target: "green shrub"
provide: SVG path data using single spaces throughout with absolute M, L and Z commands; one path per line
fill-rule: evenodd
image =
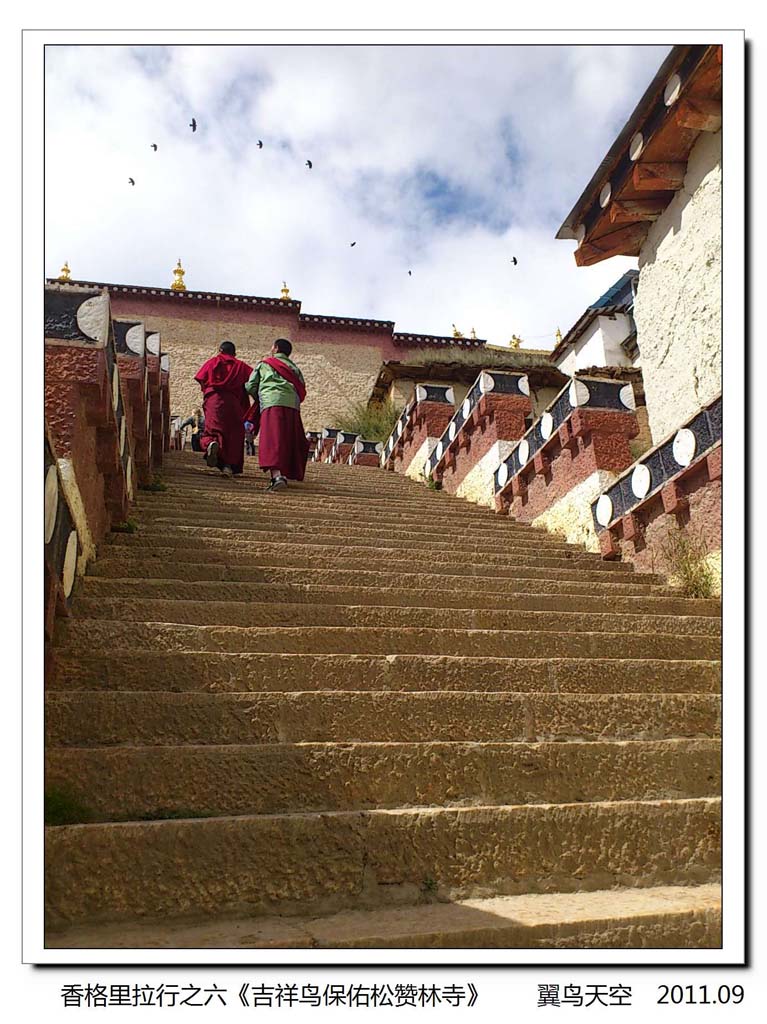
M 343 411 L 336 414 L 332 425 L 345 432 L 355 433 L 365 440 L 378 441 L 384 441 L 388 438 L 395 426 L 401 410 L 397 408 L 390 399 L 384 402 L 368 405 L 363 401 L 356 402 L 349 406 Z
M 154 492 L 162 492 L 167 491 L 167 486 L 159 476 L 155 476 L 151 482 L 139 485 L 139 489 L 143 491 Z
M 138 528 L 137 524 L 133 519 L 128 519 L 123 522 L 113 524 L 111 528 L 112 532 L 120 532 L 132 534 L 136 532 Z
M 91 811 L 78 795 L 73 793 L 64 787 L 54 786 L 46 789 L 44 795 L 44 819 L 45 825 L 55 825 L 78 824 L 88 822 L 91 818 Z

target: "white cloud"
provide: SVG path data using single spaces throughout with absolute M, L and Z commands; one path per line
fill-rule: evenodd
M 46 82 L 46 272 L 53 277 L 66 258 L 77 278 L 168 286 L 178 257 L 185 263 L 189 287 L 276 296 L 284 277 L 306 312 L 394 319 L 399 330 L 449 333 L 452 323 L 499 344 L 516 332 L 538 347 L 550 347 L 557 325 L 564 331 L 633 261 L 617 258 L 587 269 L 575 268 L 572 243 L 555 241 L 554 235 L 665 55 L 664 47 L 409 47 L 304 46 L 180 47 L 48 46 Z M 187 124 L 194 115 L 200 128 L 193 134 Z

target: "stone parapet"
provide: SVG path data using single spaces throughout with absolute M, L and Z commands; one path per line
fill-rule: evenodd
M 327 462 L 339 431 L 337 428 L 329 427 L 324 427 L 321 432 L 317 441 L 313 455 L 313 461 L 318 462 Z
M 140 486 L 149 482 L 153 474 L 149 445 L 150 427 L 149 398 L 146 353 L 146 334 L 143 323 L 133 320 L 123 320 L 115 319 L 113 323 L 117 363 L 120 376 L 120 384 L 128 431 L 132 441 L 133 464 L 136 483 Z
M 346 463 L 351 453 L 358 438 L 357 433 L 347 432 L 339 430 L 337 433 L 332 446 L 328 455 L 325 460 L 330 463 Z
M 46 427 L 44 454 L 44 505 L 45 637 L 51 640 L 56 614 L 67 615 L 76 577 L 78 560 L 92 542 L 90 536 L 79 539 L 76 522 L 59 469 L 54 446 Z
M 702 552 L 715 556 L 721 549 L 722 413 L 721 394 L 701 410 L 683 426 L 645 454 L 599 494 L 591 504 L 591 513 L 603 558 L 625 558 L 644 571 L 673 571 L 668 549 L 669 535 L 675 528 L 692 537 Z
M 391 434 L 385 443 L 381 455 L 381 464 L 384 468 L 411 475 L 411 464 L 418 458 L 418 473 L 425 460 L 423 454 L 425 449 L 430 454 L 454 413 L 455 393 L 451 386 L 418 383 L 415 388 L 414 398 L 404 407 Z
M 322 436 L 320 431 L 306 431 L 306 437 L 309 444 L 308 459 L 311 461 L 315 461 L 314 456 Z
M 524 434 L 532 412 L 529 382 L 525 374 L 482 370 L 461 405 L 454 413 L 425 464 L 424 475 L 452 494 L 458 493 L 463 480 L 496 448 L 496 457 L 492 468 L 479 476 L 486 482 L 477 490 L 477 481 L 464 495 L 491 505 L 493 500 L 493 471 L 501 454 L 499 443 L 515 440 Z
M 354 443 L 354 444 L 347 460 L 349 465 L 377 467 L 380 465 L 380 460 L 383 449 L 383 443 L 359 438 Z
M 506 511 L 519 521 L 543 523 L 540 518 L 558 505 L 587 480 L 599 488 L 633 462 L 629 441 L 639 434 L 633 389 L 630 384 L 598 378 L 576 376 L 556 397 L 527 431 L 497 468 L 494 475 L 495 506 L 497 511 Z M 573 522 L 571 509 L 560 521 L 546 523 L 549 529 L 554 529 L 570 540 L 570 529 L 576 530 L 579 542 L 595 547 L 593 527 L 585 510 L 592 492 L 587 488 L 582 501 L 584 509 L 583 522 Z

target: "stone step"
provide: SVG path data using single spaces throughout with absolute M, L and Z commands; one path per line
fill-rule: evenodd
M 721 784 L 721 745 L 714 739 L 677 739 L 660 741 L 506 743 L 384 742 L 340 744 L 314 743 L 236 746 L 147 746 L 103 748 L 51 748 L 46 755 L 46 785 L 74 795 L 93 821 L 244 815 L 402 807 L 677 799 L 717 795 Z
M 267 567 L 186 561 L 180 557 L 169 560 L 110 555 L 94 562 L 89 568 L 90 575 L 99 577 L 201 581 L 223 580 L 269 584 L 285 587 L 290 585 L 320 587 L 375 588 L 380 590 L 408 588 L 473 592 L 504 593 L 595 594 L 605 596 L 675 596 L 672 589 L 655 581 L 661 578 L 644 574 L 633 575 L 580 570 L 547 570 L 545 574 L 522 565 L 509 574 L 500 575 L 494 571 L 483 577 L 417 571 L 417 565 L 410 573 L 331 568 Z
M 223 564 L 304 567 L 309 563 L 318 567 L 354 568 L 381 571 L 407 571 L 416 562 L 435 572 L 446 572 L 457 575 L 487 575 L 490 569 L 507 570 L 519 566 L 537 569 L 543 576 L 549 568 L 577 568 L 587 571 L 633 573 L 629 563 L 580 557 L 569 552 L 553 552 L 537 550 L 532 546 L 513 550 L 504 545 L 502 554 L 484 553 L 480 556 L 470 552 L 466 560 L 461 560 L 460 552 L 432 548 L 420 551 L 322 543 L 320 536 L 315 543 L 276 543 L 260 546 L 244 542 L 206 541 L 195 547 L 195 563 L 209 562 Z M 102 546 L 99 557 L 124 557 L 130 552 L 171 562 L 190 546 L 187 538 L 173 538 L 174 544 L 163 544 L 163 537 L 155 536 L 149 542 L 145 536 L 115 534 L 116 540 Z
M 173 920 L 183 916 L 195 920 L 264 914 L 318 914 L 422 902 L 426 891 L 441 900 L 606 889 L 641 881 L 643 886 L 712 883 L 719 879 L 720 801 L 708 797 L 686 800 L 540 804 L 462 808 L 376 810 L 312 814 L 266 815 L 46 827 L 45 863 L 48 928 L 61 929 L 69 925 Z
M 46 735 L 49 746 L 82 746 L 361 742 L 467 742 L 664 739 L 717 737 L 720 730 L 720 698 L 711 694 L 570 694 L 451 691 L 421 692 L 325 691 L 243 693 L 153 692 L 149 701 L 145 692 L 52 691 L 46 696 Z
M 45 935 L 47 948 L 239 948 L 314 949 L 321 948 L 568 949 L 711 949 L 721 947 L 721 893 L 718 884 L 683 885 L 494 897 L 362 911 L 348 911 L 322 917 L 214 919 L 205 923 L 181 923 L 129 924 L 74 927 Z M 467 1002 L 472 994 L 465 988 Z
M 720 693 L 722 667 L 717 661 L 593 658 L 577 659 L 538 657 L 529 658 L 496 658 L 435 655 L 375 655 L 253 654 L 119 650 L 119 655 L 90 651 L 70 654 L 58 647 L 53 654 L 53 666 L 46 681 L 50 690 L 125 690 L 187 692 L 279 692 L 329 690 L 546 692 L 563 693 Z
M 156 623 L 116 622 L 92 619 L 69 619 L 58 623 L 58 644 L 72 653 L 86 654 L 101 646 L 106 650 L 225 651 L 236 653 L 379 654 L 439 654 L 488 657 L 536 657 L 541 655 L 541 637 L 534 631 L 462 629 L 359 627 L 275 627 L 265 630 L 254 627 L 228 627 Z M 653 636 L 591 632 L 547 632 L 546 651 L 550 657 L 590 657 L 635 658 L 715 660 L 720 656 L 720 640 L 716 637 L 657 634 Z
M 498 609 L 509 611 L 583 612 L 664 616 L 704 616 L 720 622 L 721 604 L 716 600 L 689 599 L 676 596 L 619 596 L 590 594 L 586 601 L 580 595 L 472 590 L 427 590 L 419 588 L 324 587 L 295 584 L 283 586 L 242 581 L 216 580 L 198 580 L 192 585 L 184 580 L 155 578 L 122 578 L 118 576 L 90 575 L 80 580 L 77 591 L 85 596 L 103 599 L 142 598 L 174 600 L 249 601 L 260 604 L 266 603 L 344 605 L 408 608 L 412 607 L 427 608 Z M 161 563 L 161 571 L 173 572 L 167 563 Z
M 125 621 L 240 626 L 315 626 L 452 628 L 535 630 L 542 632 L 555 631 L 695 635 L 719 636 L 721 632 L 721 620 L 711 616 L 669 616 L 576 612 L 485 609 L 468 609 L 306 604 L 257 603 L 250 601 L 189 600 L 122 596 L 108 599 L 98 594 L 92 597 L 79 595 L 74 606 L 75 615 L 83 618 Z

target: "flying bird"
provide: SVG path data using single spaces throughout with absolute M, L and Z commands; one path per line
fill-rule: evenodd
M 197 125 L 196 119 L 193 117 L 189 125 L 192 129 L 193 133 L 196 131 Z
M 512 257 L 511 262 L 512 264 L 516 266 L 518 261 L 517 261 L 516 257 Z
M 135 181 L 131 176 L 128 180 L 130 185 L 135 186 Z
M 354 247 L 356 245 L 356 241 L 350 243 L 350 247 Z
M 151 148 L 155 151 L 158 149 L 157 144 L 153 144 L 155 143 L 151 144 Z
M 408 270 L 408 276 L 412 276 L 412 270 Z
M 307 160 L 306 163 L 307 168 L 311 170 L 313 165 L 311 160 Z
M 259 139 L 257 142 L 257 147 L 260 148 L 258 149 L 263 148 L 263 144 L 262 140 Z

